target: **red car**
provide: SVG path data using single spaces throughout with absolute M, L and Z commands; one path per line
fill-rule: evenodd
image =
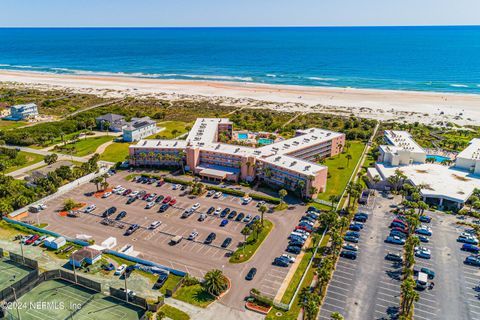
M 394 227 L 390 230 L 393 231 L 395 230 L 403 233 L 406 234 L 408 233 L 408 230 L 405 228 Z
M 169 196 L 165 197 L 165 199 L 161 202 L 165 204 L 169 203 L 172 198 Z
M 150 195 L 152 194 L 148 193 L 144 195 L 142 199 L 145 200 L 149 197 L 150 197 Z
M 41 237 L 39 235 L 35 235 L 24 242 L 26 243 L 25 244 L 29 245 L 33 243 Z
M 295 230 L 303 230 L 310 233 L 314 230 L 310 227 L 306 226 L 297 226 L 296 225 Z
M 169 201 L 169 205 L 172 206 L 176 204 L 177 200 L 174 198 Z
M 124 191 L 123 196 L 125 196 L 129 195 L 132 191 L 131 189 L 128 189 Z

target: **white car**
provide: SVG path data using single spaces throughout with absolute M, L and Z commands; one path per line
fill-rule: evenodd
M 292 256 L 287 254 L 282 254 L 282 258 L 283 257 L 287 258 L 290 263 L 294 263 L 295 261 L 295 257 Z
M 123 187 L 120 188 L 115 191 L 115 193 L 120 195 L 124 193 L 122 192 L 125 192 L 127 189 Z
M 147 203 L 148 204 L 144 207 L 147 209 L 148 209 L 152 208 L 155 204 L 155 202 L 154 201 Z
M 216 192 L 213 196 L 213 198 L 219 198 L 224 194 L 221 192 Z
M 48 207 L 43 203 L 39 203 L 38 206 L 41 210 L 44 210 Z
M 125 272 L 127 265 L 125 264 L 123 264 L 119 266 L 116 270 L 114 274 L 115 275 L 121 275 Z
M 161 224 L 161 222 L 159 221 L 154 221 L 150 224 L 149 229 L 153 229 L 151 230 L 158 228 Z
M 200 206 L 200 203 L 195 203 L 192 207 L 193 210 L 197 210 Z
M 123 187 L 121 186 L 123 185 L 118 185 L 114 188 L 113 189 L 112 191 L 115 192 Z
M 102 198 L 107 198 L 112 195 L 112 192 L 107 192 L 103 194 Z
M 187 240 L 188 239 L 189 240 L 193 240 L 198 236 L 198 232 L 194 231 L 188 236 Z
M 252 198 L 250 197 L 246 197 L 242 199 L 242 204 L 247 205 L 245 204 L 249 204 L 252 200 Z
M 180 184 L 173 184 L 172 189 L 175 190 L 179 189 L 181 186 Z
M 85 208 L 84 211 L 85 213 L 89 213 L 95 210 L 96 209 L 96 205 L 95 204 L 91 204 Z
M 256 207 L 261 207 L 261 206 L 266 204 L 266 202 L 262 200 L 262 201 L 257 202 Z
M 428 248 L 419 246 L 420 247 L 415 247 L 415 251 L 422 251 L 427 253 L 430 254 L 431 252 Z
M 222 208 L 221 207 L 217 207 L 217 208 L 214 213 L 214 215 L 218 215 L 222 212 Z
M 139 193 L 139 191 L 134 191 L 128 195 L 130 196 L 128 197 L 136 197 Z

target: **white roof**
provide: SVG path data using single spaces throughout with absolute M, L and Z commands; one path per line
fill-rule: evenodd
M 279 154 L 289 154 L 298 150 L 306 148 L 313 145 L 319 144 L 323 142 L 328 141 L 335 137 L 339 137 L 344 134 L 317 128 L 313 128 L 305 130 L 298 130 L 299 135 L 290 139 L 285 140 L 275 143 L 258 148 L 258 149 L 264 153 Z
M 168 140 L 148 139 L 144 139 L 139 141 L 136 145 L 130 145 L 129 148 L 140 148 L 138 147 L 152 148 L 156 147 L 161 148 L 174 148 L 185 149 L 187 146 L 187 142 L 184 140 Z
M 457 158 L 463 158 L 473 160 L 480 160 L 480 138 L 476 138 L 472 139 L 468 147 L 461 152 L 457 155 Z
M 216 133 L 217 133 L 219 124 L 227 124 L 232 122 L 227 118 L 198 118 L 194 124 L 188 135 L 186 140 L 192 143 L 196 143 L 200 142 L 207 143 L 215 142 Z
M 201 150 L 210 151 L 229 154 L 231 155 L 252 156 L 261 156 L 266 155 L 255 148 L 248 147 L 221 143 L 214 143 L 204 144 L 200 143 L 196 145 L 198 145 L 201 149 Z
M 394 146 L 401 149 L 413 152 L 425 153 L 424 149 L 418 145 L 409 133 L 405 131 L 386 130 L 384 134 L 388 141 Z
M 297 158 L 284 155 L 274 155 L 269 157 L 261 159 L 261 161 L 278 166 L 300 173 L 304 175 L 314 175 L 320 171 L 326 169 L 326 166 L 316 164 L 308 161 L 302 160 Z
M 377 163 L 376 167 L 384 179 L 394 175 L 396 169 L 401 170 L 415 186 L 424 185 L 429 186 L 421 190 L 422 195 L 429 197 L 443 198 L 459 202 L 465 202 L 473 192 L 475 188 L 480 188 L 480 177 L 473 175 L 469 172 L 438 164 L 417 164 L 406 166 L 387 166 L 381 163 Z

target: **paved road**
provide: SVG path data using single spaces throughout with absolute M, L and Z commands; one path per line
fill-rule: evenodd
M 388 319 L 392 318 L 398 307 L 400 291 L 400 282 L 398 277 L 401 270 L 400 266 L 385 260 L 384 257 L 388 251 L 402 251 L 401 247 L 383 243 L 389 232 L 388 226 L 393 216 L 389 212 L 391 201 L 378 196 L 370 203 L 368 208 L 361 208 L 361 211 L 368 211 L 370 216 L 361 233 L 357 260 L 348 260 L 340 257 L 337 266 L 329 285 L 325 301 L 321 309 L 319 319 L 330 319 L 331 312 L 340 312 L 346 319 L 352 320 L 375 319 Z
M 10 176 L 16 179 L 20 179 L 27 175 L 30 171 L 46 165 L 46 164 L 42 159 L 42 161 L 35 163 L 31 165 L 17 170 L 6 174 L 6 176 Z

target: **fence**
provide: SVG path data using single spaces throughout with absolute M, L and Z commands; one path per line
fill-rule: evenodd
M 111 287 L 109 288 L 110 294 L 110 296 L 114 297 L 120 300 L 142 307 L 143 309 L 147 309 L 147 302 L 145 298 L 139 297 L 135 295 L 128 295 L 125 291 Z
M 173 295 L 183 284 L 186 278 L 187 277 L 183 277 L 176 285 L 173 289 L 166 289 L 165 296 L 169 297 L 173 296 Z
M 38 262 L 35 260 L 30 259 L 26 257 L 10 252 L 9 254 L 10 260 L 11 260 L 17 263 L 28 267 L 32 269 L 38 269 Z
M 9 214 L 10 217 L 15 217 L 29 210 L 30 207 L 42 203 L 49 201 L 81 185 L 90 181 L 94 178 L 102 175 L 109 171 L 109 166 L 101 166 L 97 172 L 91 173 L 58 188 L 57 192 L 53 194 L 47 196 L 41 199 L 22 208 L 16 210 Z
M 9 302 L 13 301 L 17 297 L 22 295 L 26 292 L 29 291 L 38 284 L 39 279 L 38 270 L 34 270 L 24 277 L 13 283 L 9 286 L 0 291 L 0 301 L 5 301 Z

